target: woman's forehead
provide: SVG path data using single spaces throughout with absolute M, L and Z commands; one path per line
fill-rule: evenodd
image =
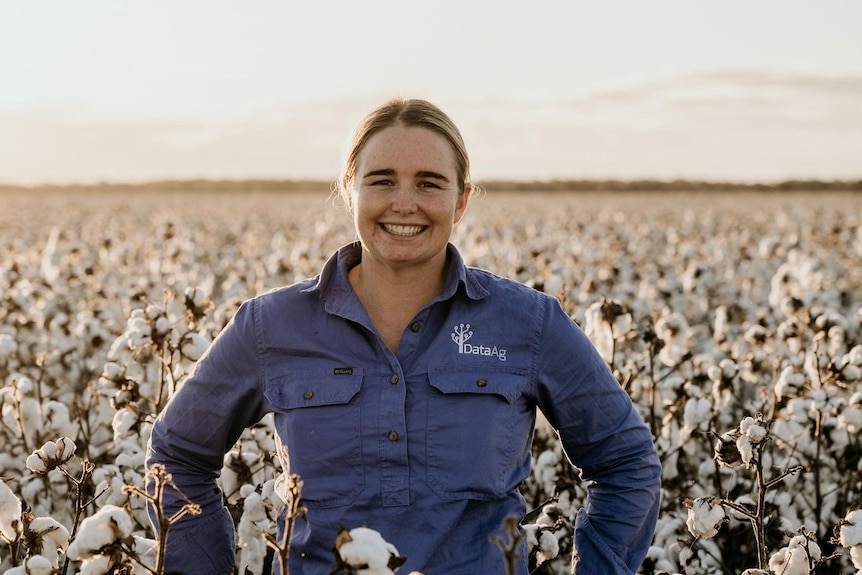
M 455 153 L 449 141 L 443 136 L 430 129 L 420 127 L 390 126 L 371 136 L 359 154 L 358 163 L 363 167 L 360 171 L 373 170 L 414 168 L 418 171 L 423 169 L 435 171 L 446 170 L 456 171 Z

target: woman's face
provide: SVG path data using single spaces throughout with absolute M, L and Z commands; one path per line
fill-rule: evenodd
M 357 233 L 365 251 L 363 265 L 370 254 L 373 263 L 396 269 L 428 265 L 445 265 L 445 249 L 456 223 L 460 221 L 466 210 L 470 192 L 460 193 L 461 184 L 458 180 L 454 152 L 446 137 L 424 128 L 395 125 L 372 135 L 358 155 L 356 172 L 353 181 L 347 182 L 349 194 L 348 208 L 353 217 Z

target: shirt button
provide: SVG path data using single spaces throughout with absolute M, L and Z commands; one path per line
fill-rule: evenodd
M 312 399 L 314 395 L 314 392 L 310 390 L 306 391 L 305 391 L 303 395 L 303 398 L 307 400 Z
M 397 384 L 399 381 L 399 377 L 397 374 L 393 374 L 390 378 L 390 383 L 393 384 Z
M 394 430 L 389 432 L 388 437 L 390 441 L 395 442 L 399 439 L 399 434 L 395 431 Z
M 413 322 L 411 326 L 411 331 L 415 333 L 419 331 L 421 327 L 421 323 L 419 322 Z
M 478 387 L 485 387 L 487 384 L 487 380 L 484 378 L 480 378 L 476 383 Z

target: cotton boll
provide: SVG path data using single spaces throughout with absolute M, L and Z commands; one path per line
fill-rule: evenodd
M 400 566 L 406 559 L 399 557 L 397 549 L 383 538 L 378 531 L 364 527 L 349 530 L 342 530 L 336 541 L 336 550 L 343 563 L 355 569 L 358 575 L 393 575 L 392 567 Z
M 125 363 L 128 358 L 128 350 L 131 346 L 129 342 L 129 335 L 125 332 L 117 337 L 111 345 L 106 355 L 106 359 L 111 362 L 121 363 Z
M 171 332 L 172 328 L 172 325 L 170 321 L 165 315 L 159 314 L 155 319 L 152 325 L 152 331 L 154 335 L 162 337 Z
M 5 333 L 0 333 L 0 365 L 6 365 L 17 351 L 18 345 L 12 335 Z
M 79 575 L 106 575 L 113 567 L 113 563 L 110 557 L 103 555 L 96 555 L 83 561 L 80 567 Z
M 195 287 L 189 287 L 184 290 L 185 306 L 187 311 L 195 317 L 201 317 L 204 313 L 209 304 L 209 300 L 207 294 L 203 289 Z
M 748 437 L 752 444 L 759 444 L 766 438 L 767 432 L 766 428 L 761 424 L 763 423 L 760 418 L 745 417 L 741 422 L 739 428 L 741 433 Z
M 667 549 L 654 545 L 647 550 L 646 560 L 652 563 L 654 567 L 653 573 L 670 573 L 675 569 L 675 565 L 668 557 Z
M 243 512 L 237 528 L 238 545 L 240 549 L 240 573 L 263 573 L 264 558 L 266 554 L 266 546 L 260 535 L 261 530 L 265 530 L 269 522 L 261 495 L 254 491 L 254 486 L 246 484 L 240 490 L 240 494 L 243 499 Z
M 49 441 L 44 444 L 38 449 L 28 456 L 26 463 L 27 467 L 33 472 L 38 474 L 42 474 L 52 470 L 68 461 L 74 456 L 76 449 L 75 443 L 67 437 L 62 437 L 57 442 Z
M 723 507 L 719 502 L 719 498 L 708 496 L 706 497 L 701 497 L 690 503 L 686 525 L 690 533 L 696 537 L 704 537 L 708 538 L 716 535 L 721 525 L 727 521 L 727 517 Z
M 187 332 L 180 338 L 179 346 L 181 353 L 184 357 L 192 361 L 196 361 L 200 359 L 211 343 L 209 339 L 198 333 L 194 332 Z
M 42 414 L 43 419 L 46 424 L 47 431 L 51 431 L 61 436 L 70 436 L 75 434 L 77 430 L 76 427 L 70 420 L 68 407 L 62 402 L 52 400 L 43 403 Z
M 144 538 L 136 535 L 134 538 L 135 543 L 134 547 L 137 557 L 145 566 L 140 565 L 136 562 L 132 562 L 134 575 L 151 575 L 152 571 L 148 571 L 144 566 L 154 569 L 158 552 L 158 543 L 155 539 Z
M 0 480 L 0 537 L 8 542 L 15 541 L 18 537 L 22 526 L 21 521 L 22 506 L 21 502 L 4 481 Z
M 38 517 L 31 521 L 28 528 L 31 534 L 35 535 L 38 540 L 41 547 L 41 554 L 51 560 L 52 566 L 56 569 L 59 565 L 59 553 L 66 550 L 69 544 L 70 533 L 66 528 L 54 519 L 49 517 Z
M 539 539 L 539 549 L 537 553 L 537 559 L 539 564 L 555 558 L 559 555 L 560 549 L 558 540 L 552 531 L 543 531 Z
M 810 575 L 809 565 L 817 563 L 821 557 L 821 551 L 819 545 L 814 541 L 810 540 L 804 535 L 797 535 L 791 539 L 787 547 L 781 549 L 770 557 L 769 566 L 773 573 L 780 573 L 784 575 Z
M 29 445 L 37 444 L 37 437 L 44 437 L 45 431 L 42 423 L 41 406 L 35 398 L 31 397 L 23 397 L 19 399 L 18 408 L 19 414 L 24 426 L 24 434 Z M 16 425 L 13 429 L 18 429 Z
M 82 521 L 76 537 L 68 549 L 68 557 L 77 560 L 83 560 L 94 556 L 104 546 L 129 537 L 133 529 L 132 519 L 125 509 L 112 505 L 105 505 L 97 511 L 94 515 L 87 518 Z
M 39 474 L 43 474 L 48 472 L 48 466 L 45 460 L 40 457 L 38 453 L 35 452 L 30 454 L 27 458 L 25 463 L 27 468 L 34 473 Z
M 539 534 L 539 526 L 535 524 L 522 525 L 524 537 L 530 551 L 539 544 L 538 536 Z
M 552 450 L 545 450 L 537 457 L 535 465 L 533 469 L 533 476 L 542 486 L 546 493 L 553 493 L 556 481 L 559 474 L 558 466 L 560 459 L 557 453 Z
M 805 374 L 799 372 L 791 366 L 788 366 L 783 369 L 778 378 L 774 387 L 774 393 L 777 399 L 781 399 L 785 397 L 797 396 L 807 381 Z
M 613 362 L 614 337 L 611 324 L 606 321 L 602 313 L 602 302 L 595 302 L 585 311 L 585 323 L 584 332 L 590 339 L 603 359 L 609 364 Z
M 743 463 L 742 456 L 737 442 L 741 435 L 737 432 L 725 433 L 718 437 L 714 446 L 714 458 L 721 465 L 728 467 L 737 467 Z
M 691 397 L 686 402 L 683 411 L 683 426 L 681 430 L 682 437 L 680 441 L 683 442 L 690 436 L 694 430 L 703 429 L 704 425 L 709 422 L 712 412 L 712 404 L 708 399 L 701 397 Z
M 678 312 L 674 312 L 659 319 L 655 325 L 655 331 L 658 338 L 665 343 L 658 355 L 660 361 L 665 365 L 671 367 L 676 366 L 689 351 L 688 340 L 689 325 L 684 316 Z
M 842 546 L 847 547 L 859 546 L 862 545 L 862 509 L 857 509 L 848 512 L 840 523 L 839 534 L 839 541 Z
M 56 565 L 52 565 L 51 560 L 41 555 L 35 555 L 26 559 L 23 565 L 6 570 L 3 575 L 52 575 L 55 571 Z
M 114 435 L 114 441 L 118 443 L 125 439 L 138 422 L 138 413 L 128 407 L 124 407 L 115 413 L 112 420 L 112 427 Z

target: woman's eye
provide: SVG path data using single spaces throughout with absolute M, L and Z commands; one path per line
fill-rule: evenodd
M 429 181 L 419 182 L 419 187 L 424 188 L 436 189 L 440 189 L 439 185 L 433 182 Z
M 383 179 L 381 180 L 375 180 L 370 183 L 370 185 L 375 186 L 387 186 L 392 185 L 392 181 L 388 179 Z

